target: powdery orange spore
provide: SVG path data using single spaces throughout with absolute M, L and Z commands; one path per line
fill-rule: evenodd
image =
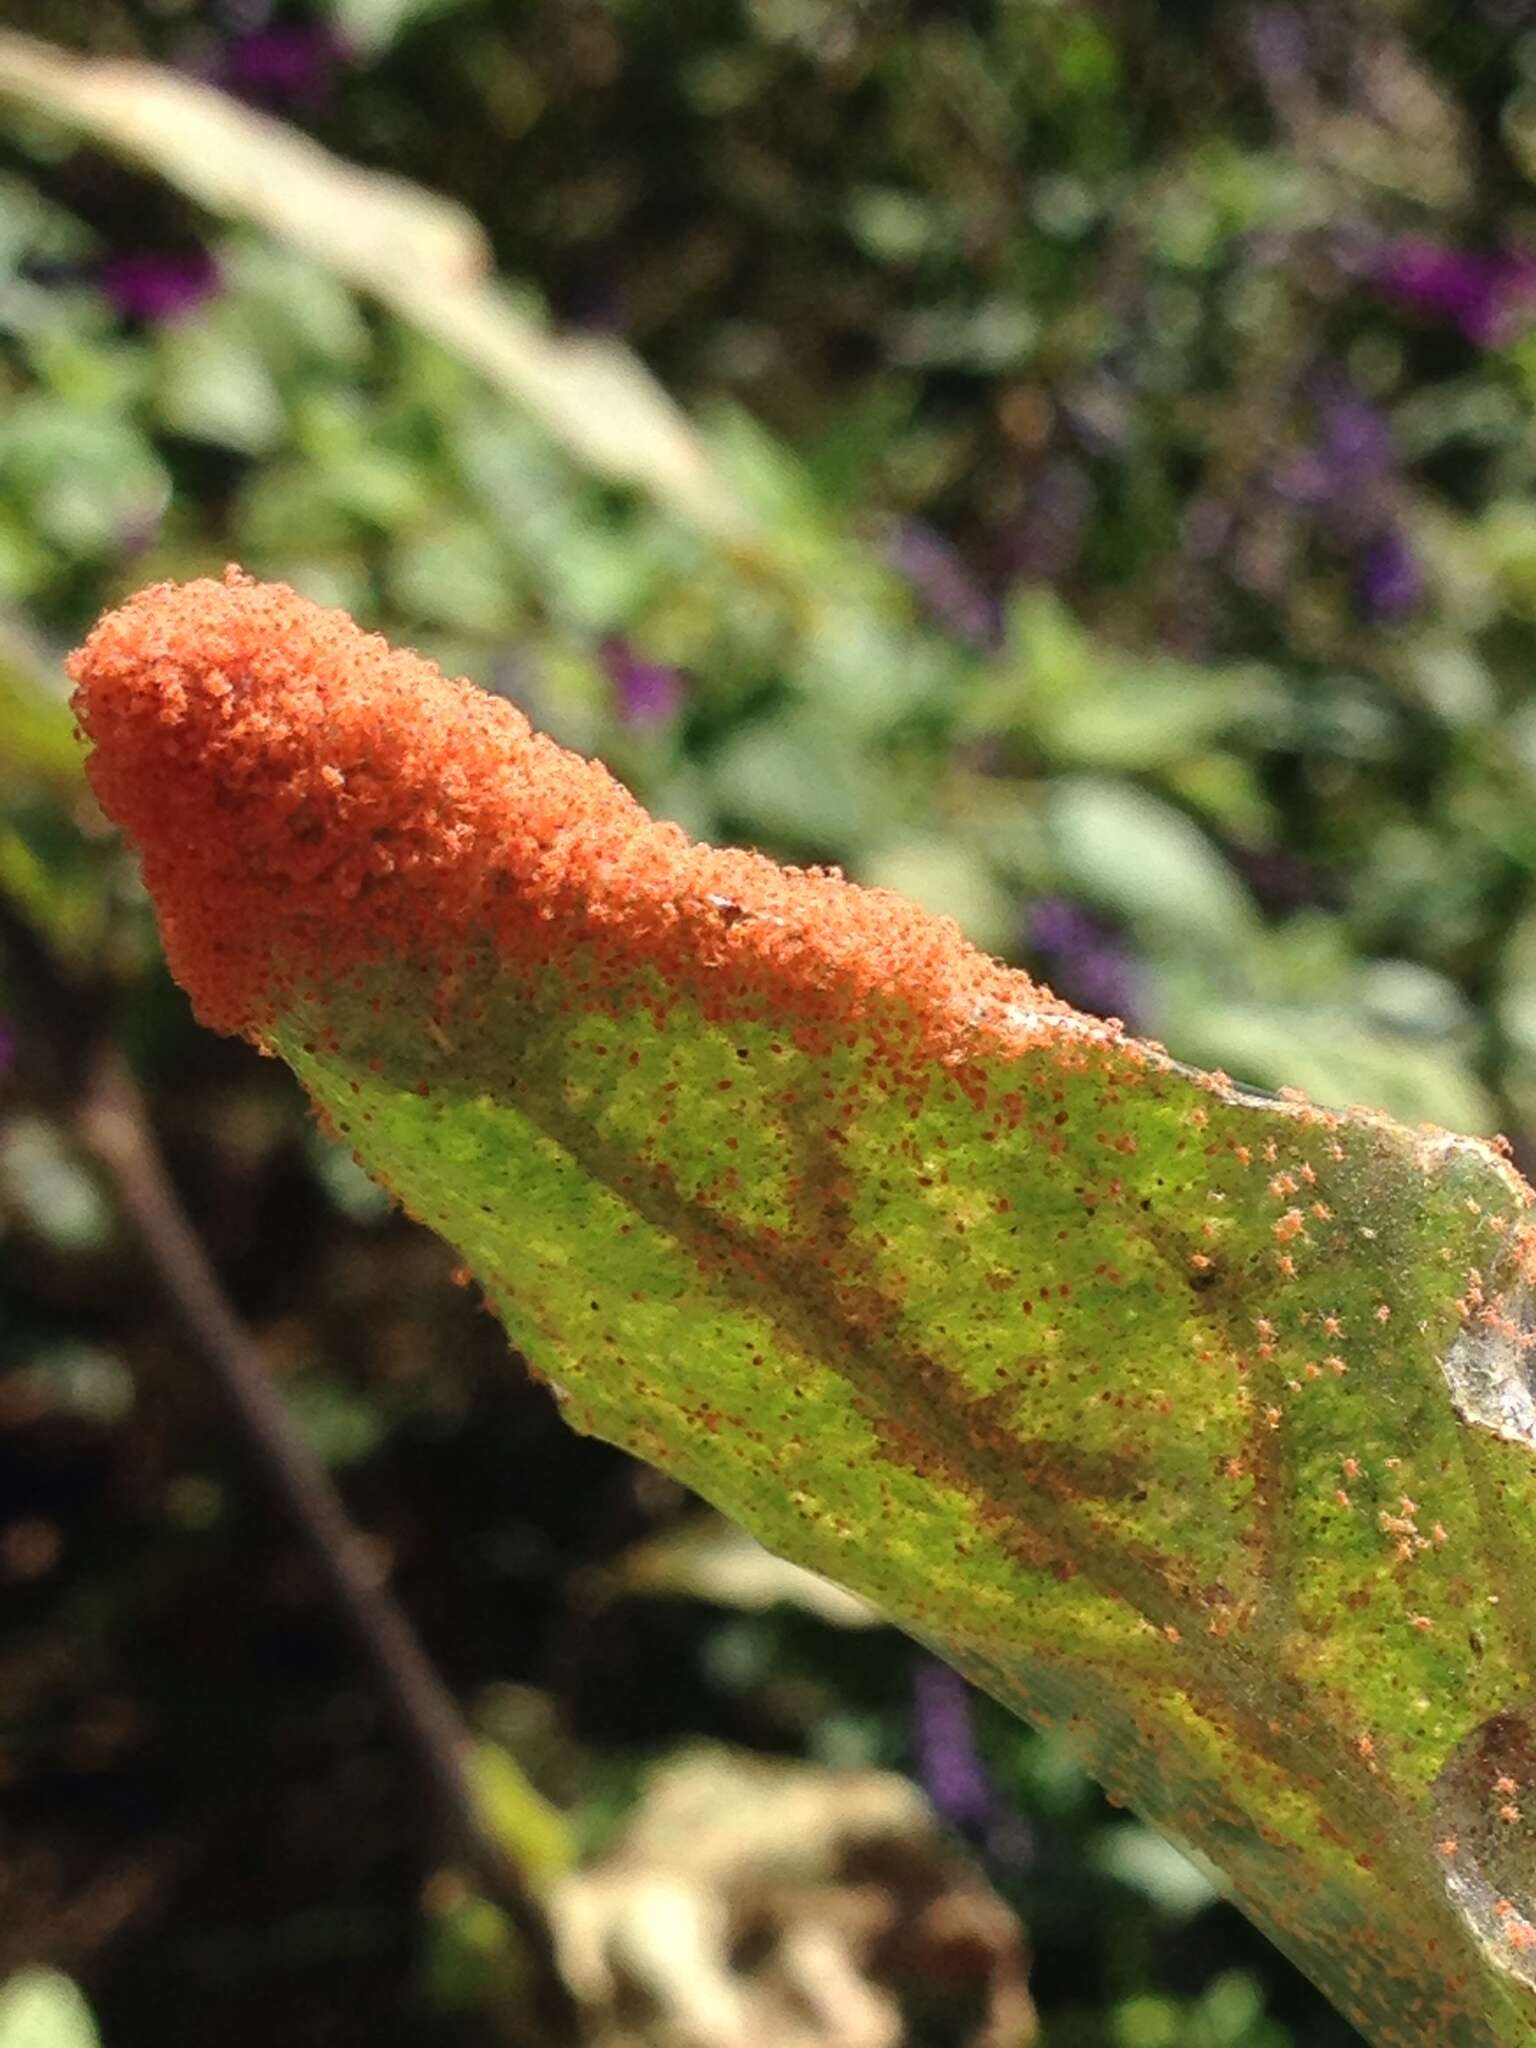
M 77 719 L 94 748 L 89 775 L 102 806 L 138 846 L 173 970 L 209 1026 L 258 1035 L 299 997 L 336 988 L 349 971 L 390 958 L 429 960 L 453 978 L 489 943 L 503 972 L 566 971 L 572 1001 L 602 1007 L 644 986 L 692 996 L 711 1017 L 770 1014 L 801 1038 L 822 1039 L 905 1017 L 903 1056 L 958 1060 L 982 1038 L 1019 1040 L 1021 1008 L 1039 1024 L 1074 1014 L 1023 976 L 977 954 L 950 921 L 824 872 L 785 869 L 758 855 L 696 846 L 676 827 L 655 823 L 602 766 L 573 755 L 534 731 L 516 708 L 359 629 L 345 614 L 229 570 L 223 580 L 154 585 L 103 618 L 71 661 Z

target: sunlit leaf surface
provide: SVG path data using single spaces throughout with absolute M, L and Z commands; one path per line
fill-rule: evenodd
M 533 735 L 519 713 L 282 590 L 231 579 L 149 591 L 101 625 L 74 664 L 97 795 L 139 844 L 173 964 L 209 1024 L 248 1033 L 292 1062 L 331 1125 L 419 1216 L 453 1240 L 573 1422 L 677 1473 L 780 1552 L 848 1584 L 1033 1721 L 1066 1729 L 1106 1785 L 1218 1868 L 1231 1891 L 1382 2048 L 1528 2042 L 1536 1980 L 1536 1721 L 1534 1717 L 1530 1191 L 1487 1145 L 1245 1091 L 1074 1012 L 900 898 L 704 847 L 652 822 L 606 772 Z

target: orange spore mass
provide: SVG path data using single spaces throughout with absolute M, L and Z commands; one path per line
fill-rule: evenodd
M 1022 1007 L 1034 1021 L 1073 1013 L 1025 977 L 977 954 L 949 921 L 826 872 L 785 869 L 758 855 L 693 845 L 679 828 L 654 822 L 608 771 L 537 734 L 515 707 L 358 628 L 347 615 L 229 570 L 223 580 L 154 585 L 103 618 L 70 663 L 78 721 L 94 748 L 89 777 L 102 806 L 138 845 L 173 969 L 209 1026 L 258 1035 L 299 998 L 335 989 L 348 972 L 397 957 L 438 964 L 448 984 L 490 943 L 501 971 L 532 976 L 559 966 L 573 976 L 569 999 L 600 1010 L 645 987 L 693 997 L 714 1018 L 771 1012 L 804 1036 L 887 1029 L 894 1006 L 909 1022 L 901 1055 L 956 1059 L 994 1033 L 1018 1047 Z

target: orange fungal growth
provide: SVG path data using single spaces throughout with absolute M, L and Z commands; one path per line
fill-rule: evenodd
M 94 749 L 89 775 L 102 806 L 138 845 L 173 969 L 208 1025 L 258 1035 L 296 1001 L 382 959 L 437 963 L 446 993 L 488 941 L 500 970 L 530 976 L 557 960 L 593 1009 L 685 990 L 717 1018 L 772 1010 L 801 1034 L 846 1035 L 895 998 L 910 1015 L 908 1055 L 954 1063 L 981 1038 L 1019 1047 L 1061 1017 L 1081 1040 L 1089 1024 L 1028 978 L 975 952 L 952 922 L 826 872 L 783 869 L 760 855 L 695 846 L 676 826 L 655 823 L 607 770 L 536 734 L 516 708 L 295 593 L 228 570 L 224 579 L 151 586 L 102 619 L 70 663 L 78 720 Z M 1116 1043 L 1114 1027 L 1091 1023 L 1094 1038 Z

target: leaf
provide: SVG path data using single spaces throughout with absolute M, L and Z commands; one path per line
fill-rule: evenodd
M 62 675 L 21 622 L 0 610 L 0 727 L 6 738 L 0 753 L 0 787 L 37 780 L 71 795 L 79 785 L 82 757 L 67 704 Z
M 127 422 L 108 413 L 87 411 L 63 400 L 34 391 L 12 401 L 0 422 L 0 474 L 27 509 L 42 538 L 74 557 L 119 556 L 126 533 L 159 517 L 170 496 L 168 476 L 148 442 Z
M 1173 1012 L 1188 1027 L 1178 1036 L 1197 1054 L 1267 1086 L 1298 1084 L 1319 1100 L 1331 1103 L 1388 1102 L 1396 1115 L 1412 1121 L 1441 1119 L 1467 1130 L 1490 1132 L 1498 1123 L 1494 1106 L 1464 1057 L 1443 1042 L 1419 1040 L 1372 1024 L 1344 1005 L 1263 1005 L 1207 998 L 1197 1017 L 1187 990 Z
M 996 879 L 991 867 L 974 847 L 932 832 L 902 831 L 870 852 L 860 864 L 861 879 L 909 897 L 926 908 L 953 919 L 974 942 L 1003 952 L 1016 943 L 1022 920 L 1019 905 Z
M 507 632 L 517 612 L 517 597 L 510 565 L 490 530 L 475 519 L 451 516 L 421 530 L 399 536 L 391 549 L 389 580 L 392 598 L 408 613 L 421 620 L 490 638 Z
M 0 1985 L 0 2048 L 99 2048 L 99 2038 L 89 2006 L 73 1980 L 57 1970 L 31 1966 L 16 1973 Z
M 211 211 L 252 222 L 388 305 L 535 413 L 547 430 L 598 473 L 633 484 L 718 539 L 746 538 L 750 522 L 683 417 L 630 352 L 611 340 L 554 340 L 489 275 L 489 250 L 479 227 L 463 209 L 400 178 L 343 163 L 297 131 L 189 79 L 145 63 L 76 57 L 19 34 L 0 31 L 0 99 L 55 118 L 151 168 Z
M 1054 761 L 1105 770 L 1140 770 L 1176 763 L 1232 726 L 1241 714 L 1251 718 L 1271 694 L 1262 671 L 1200 669 L 1163 654 L 1134 656 L 1095 640 L 1052 593 L 1028 588 L 1009 607 L 1007 652 L 966 703 L 964 729 L 983 735 L 1018 731 L 1030 735 Z
M 541 1890 L 566 1873 L 574 1861 L 574 1849 L 562 1814 L 534 1786 L 512 1754 L 494 1741 L 482 1740 L 476 1744 L 468 1762 L 479 1809 L 493 1837 L 504 1844 L 536 1887 Z
M 878 1624 L 880 1618 L 867 1604 L 831 1582 L 767 1550 L 735 1525 L 710 1515 L 625 1551 L 615 1567 L 615 1586 L 633 1593 L 686 1595 L 744 1612 L 762 1612 L 781 1606 L 796 1607 L 835 1627 L 860 1629 Z
M 407 30 L 425 20 L 434 19 L 455 11 L 465 4 L 465 0 L 329 0 L 328 12 L 347 43 L 365 56 L 374 56 L 383 52 Z
M 419 1216 L 457 1243 L 518 1343 L 551 1378 L 570 1421 L 675 1472 L 776 1551 L 850 1586 L 1013 1708 L 1064 1731 L 1104 1784 L 1207 1863 L 1379 2048 L 1511 2048 L 1530 2039 L 1536 1941 L 1535 1472 L 1531 1191 L 1487 1145 L 1246 1092 L 1069 1010 L 897 897 L 707 848 L 651 821 L 605 771 L 533 735 L 521 715 L 282 590 L 231 579 L 148 591 L 102 623 L 73 664 L 98 798 L 138 842 L 173 966 L 209 1024 L 247 1032 L 291 1061 L 336 1132 Z
M 1235 872 L 1201 831 L 1181 810 L 1132 785 L 1087 778 L 1062 778 L 1052 788 L 1049 810 L 1052 835 L 1066 879 L 1088 899 L 1126 919 L 1152 938 L 1171 936 L 1200 952 L 1228 948 L 1246 936 L 1256 923 L 1251 904 Z
M 799 706 L 770 722 L 745 725 L 733 732 L 711 763 L 712 788 L 718 806 L 752 832 L 772 841 L 816 848 L 859 843 L 869 831 L 880 787 L 845 732 L 818 707 Z
M 257 341 L 227 309 L 215 303 L 165 331 L 159 339 L 159 418 L 171 432 L 220 445 L 250 456 L 269 453 L 282 439 L 285 423 L 283 403 Z
M 1266 1087 L 1299 1086 L 1316 1100 L 1333 1105 L 1369 1102 L 1410 1123 L 1428 1120 L 1483 1135 L 1498 1129 L 1499 1111 L 1476 1075 L 1477 1031 L 1469 1005 L 1452 982 L 1407 959 L 1361 962 L 1351 951 L 1347 932 L 1333 919 L 1310 912 L 1262 933 L 1254 943 L 1216 960 L 1192 965 L 1165 958 L 1155 971 L 1157 1029 L 1201 1064 L 1218 1066 Z

